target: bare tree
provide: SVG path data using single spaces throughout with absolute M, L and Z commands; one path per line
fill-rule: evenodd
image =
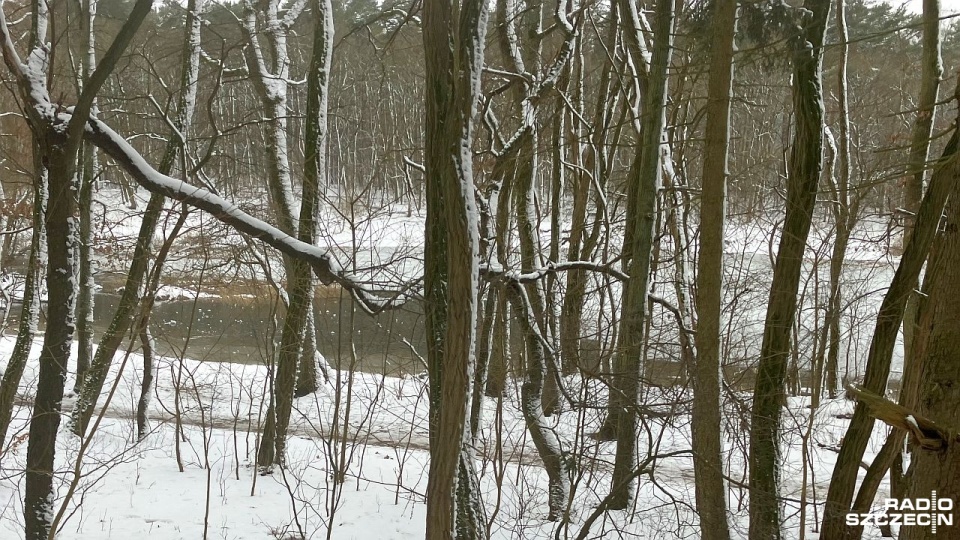
M 166 199 L 162 194 L 152 194 L 145 208 L 134 252 L 121 297 L 110 324 L 102 336 L 90 366 L 81 374 L 78 369 L 77 379 L 82 378 L 78 399 L 72 418 L 72 431 L 82 437 L 88 426 L 101 393 L 109 369 L 124 338 L 137 316 L 137 307 L 143 299 L 145 277 L 153 254 L 151 247 Z M 180 93 L 177 109 L 159 167 L 160 174 L 169 175 L 176 169 L 183 175 L 187 174 L 186 165 L 187 138 L 191 132 L 199 87 L 200 35 L 204 0 L 191 0 L 187 5 L 187 12 L 180 78 Z
M 702 537 L 707 540 L 728 540 L 730 536 L 727 520 L 726 493 L 723 478 L 722 442 L 722 405 L 720 393 L 721 360 L 720 339 L 723 279 L 724 227 L 726 216 L 726 185 L 728 173 L 727 156 L 730 134 L 730 106 L 732 91 L 733 61 L 737 6 L 735 0 L 722 0 L 715 3 L 711 62 L 708 89 L 700 214 L 700 244 L 698 254 L 696 289 L 697 293 L 696 362 L 694 369 L 694 403 L 691 426 L 693 436 L 695 491 Z
M 45 42 L 48 13 L 39 1 L 33 8 L 33 36 L 26 62 L 22 61 L 14 46 L 5 17 L 0 12 L 0 38 L 4 62 L 16 80 L 30 125 L 46 167 L 50 201 L 45 216 L 48 262 L 46 277 L 49 302 L 47 322 L 28 446 L 24 515 L 27 540 L 46 540 L 50 533 L 50 523 L 53 513 L 53 464 L 67 366 L 75 329 L 74 309 L 76 300 L 75 279 L 78 262 L 75 252 L 76 224 L 76 164 L 87 121 L 96 96 L 152 6 L 152 0 L 138 0 L 125 23 L 84 87 L 70 115 L 63 115 L 48 95 L 46 81 L 50 51 Z
M 616 361 L 610 386 L 609 411 L 604 427 L 616 435 L 617 445 L 611 492 L 610 508 L 622 509 L 630 507 L 635 497 L 640 373 L 643 357 L 650 275 L 656 226 L 658 192 L 661 186 L 661 153 L 663 144 L 669 68 L 673 44 L 674 2 L 666 0 L 657 1 L 653 27 L 654 42 L 646 92 L 642 93 L 643 104 L 642 111 L 637 111 L 641 141 L 630 171 L 627 188 L 627 221 L 623 247 L 623 266 L 630 277 L 625 284 Z M 632 51 L 634 63 L 641 65 L 643 56 L 637 55 L 642 38 L 636 10 L 631 2 L 621 2 L 628 22 L 627 31 L 638 39 Z
M 898 329 L 902 320 L 907 300 L 914 288 L 932 245 L 951 186 L 955 179 L 958 135 L 955 129 L 932 173 L 929 185 L 917 212 L 912 234 L 878 312 L 862 386 L 868 392 L 881 395 L 886 388 Z M 865 405 L 859 404 L 855 410 L 843 439 L 832 475 L 824 509 L 823 534 L 830 538 L 845 538 L 849 529 L 843 518 L 849 511 L 856 486 L 858 468 L 874 425 L 874 421 Z
M 751 417 L 749 460 L 750 466 L 750 540 L 776 540 L 781 537 L 780 486 L 780 445 L 781 414 L 785 399 L 784 385 L 788 360 L 792 347 L 792 334 L 797 308 L 797 293 L 806 242 L 809 232 L 822 169 L 824 138 L 824 110 L 821 78 L 824 37 L 831 6 L 831 0 L 808 0 L 803 6 L 810 11 L 799 34 L 793 38 L 793 102 L 796 119 L 789 162 L 786 213 L 775 262 L 758 368 Z

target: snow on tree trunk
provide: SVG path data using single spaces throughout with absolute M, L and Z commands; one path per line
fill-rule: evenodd
M 609 400 L 608 416 L 604 427 L 613 432 L 617 441 L 610 502 L 611 508 L 623 509 L 631 506 L 635 496 L 636 477 L 639 382 L 645 338 L 647 300 L 657 212 L 657 198 L 661 183 L 661 146 L 663 142 L 669 65 L 671 55 L 674 12 L 673 2 L 662 0 L 656 6 L 654 29 L 654 49 L 651 62 L 648 89 L 644 97 L 640 148 L 631 168 L 628 187 L 627 218 L 623 252 L 624 265 L 630 278 L 625 284 L 616 361 Z M 634 49 L 634 56 L 640 53 Z
M 458 9 L 443 0 L 427 0 L 423 7 L 423 35 L 426 58 L 426 122 L 425 157 L 427 192 L 427 207 L 424 287 L 428 360 L 430 371 L 430 463 L 427 493 L 427 514 L 426 535 L 428 539 L 486 538 L 486 523 L 475 476 L 469 422 L 471 386 L 475 360 L 476 314 L 478 297 L 479 247 L 478 211 L 475 204 L 472 164 L 473 117 L 476 110 L 482 64 L 487 8 L 485 3 L 466 2 Z

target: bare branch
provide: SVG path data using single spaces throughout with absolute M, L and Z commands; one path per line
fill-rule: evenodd
M 325 285 L 337 284 L 346 289 L 367 313 L 373 314 L 397 307 L 415 296 L 418 282 L 409 284 L 386 297 L 371 291 L 338 265 L 334 259 L 323 249 L 296 239 L 277 228 L 242 211 L 234 204 L 206 189 L 191 185 L 184 181 L 164 175 L 158 172 L 122 137 L 100 120 L 92 118 L 86 123 L 85 137 L 110 156 L 143 187 L 154 193 L 159 193 L 207 212 L 217 219 L 240 232 L 262 241 L 285 254 L 310 264 L 317 278 Z M 69 121 L 69 113 L 64 113 L 61 120 Z

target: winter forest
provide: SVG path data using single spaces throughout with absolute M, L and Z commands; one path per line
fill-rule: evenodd
M 960 85 L 952 71 L 960 60 L 960 19 L 937 0 L 902 6 L 869 0 L 183 0 L 4 0 L 0 13 L 0 539 L 111 539 L 594 539 L 815 540 L 960 538 L 953 507 L 960 491 L 960 145 Z M 933 522 L 909 501 L 933 500 Z

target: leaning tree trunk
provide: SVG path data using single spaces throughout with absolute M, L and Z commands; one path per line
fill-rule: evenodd
M 797 294 L 806 242 L 811 223 L 822 166 L 824 117 L 821 80 L 822 47 L 831 0 L 807 0 L 803 6 L 813 12 L 794 44 L 793 99 L 796 122 L 789 163 L 789 174 L 785 218 L 774 268 L 761 349 L 751 419 L 750 444 L 750 519 L 749 534 L 751 540 L 775 540 L 781 538 L 781 519 L 779 491 L 781 410 L 785 400 L 784 384 L 797 306 Z
M 955 155 L 947 168 L 953 186 L 947 206 L 943 232 L 937 239 L 925 281 L 930 295 L 926 298 L 914 345 L 915 358 L 923 367 L 923 374 L 918 382 L 922 398 L 914 408 L 897 405 L 871 391 L 851 386 L 847 390 L 859 401 L 857 409 L 866 408 L 870 414 L 894 427 L 898 431 L 910 435 L 913 452 L 910 481 L 905 494 L 906 500 L 927 499 L 956 501 L 960 494 L 960 438 L 956 412 L 960 404 L 960 387 L 955 383 L 960 377 L 960 364 L 956 360 L 960 347 L 960 335 L 955 331 L 960 322 L 960 297 L 954 293 L 960 284 L 960 176 L 960 163 Z M 960 532 L 954 524 L 941 523 L 938 518 L 948 518 L 952 522 L 955 509 L 943 510 L 937 505 L 927 512 L 920 508 L 916 509 L 931 519 L 930 523 L 917 522 L 900 530 L 900 540 L 914 540 L 943 538 L 960 539 Z
M 955 294 L 960 284 L 960 191 L 958 177 L 953 176 L 954 187 L 947 205 L 944 231 L 938 241 L 929 271 L 931 278 L 923 326 L 918 328 L 917 338 L 924 340 L 923 346 L 915 349 L 923 358 L 916 358 L 923 366 L 918 412 L 954 436 L 944 441 L 945 447 L 936 451 L 915 447 L 912 455 L 911 476 L 905 495 L 908 499 L 929 498 L 934 491 L 937 498 L 957 501 L 960 497 L 960 441 L 956 436 L 960 427 L 956 414 L 960 404 L 960 363 L 956 360 L 960 352 L 960 295 Z M 903 527 L 900 536 L 901 540 L 918 540 L 930 538 L 960 538 L 960 531 L 955 525 L 932 531 L 923 526 Z
M 521 409 L 532 440 L 542 461 L 548 477 L 548 521 L 567 520 L 564 511 L 567 505 L 570 488 L 570 481 L 561 441 L 554 430 L 547 423 L 542 404 L 544 377 L 547 372 L 548 353 L 545 346 L 546 338 L 536 324 L 534 309 L 525 289 L 519 283 L 507 283 L 507 293 L 515 312 L 519 315 L 518 319 L 523 336 L 527 359 L 526 376 L 521 388 Z
M 695 491 L 701 533 L 703 540 L 726 540 L 730 539 L 723 474 L 722 443 L 722 412 L 720 388 L 720 342 L 726 182 L 728 173 L 727 158 L 730 135 L 730 106 L 732 90 L 733 60 L 737 5 L 735 0 L 719 0 L 715 5 L 713 47 L 708 88 L 700 218 L 700 233 L 696 285 L 697 326 L 695 337 L 697 356 L 693 379 L 694 395 L 691 427 L 693 440 Z
M 875 394 L 882 394 L 885 390 L 895 344 L 907 301 L 914 288 L 936 233 L 947 197 L 956 179 L 958 140 L 958 133 L 956 128 L 932 174 L 929 185 L 917 213 L 911 239 L 905 249 L 895 274 L 880 306 L 867 360 L 863 384 L 864 389 Z M 852 533 L 845 521 L 845 516 L 850 510 L 860 464 L 875 422 L 864 405 L 857 405 L 843 440 L 831 480 L 824 509 L 823 536 L 827 540 L 848 538 Z
M 56 497 L 53 482 L 56 443 L 67 368 L 75 330 L 75 316 L 77 261 L 75 249 L 77 215 L 76 200 L 76 167 L 78 155 L 94 99 L 152 6 L 152 0 L 138 0 L 69 114 L 60 116 L 60 106 L 55 106 L 47 93 L 46 74 L 34 69 L 26 69 L 13 45 L 5 17 L 0 8 L 0 47 L 6 66 L 16 81 L 29 125 L 47 170 L 49 201 L 45 218 L 48 264 L 46 275 L 48 296 L 47 325 L 41 354 L 36 395 L 29 429 L 23 506 L 26 540 L 48 540 Z M 48 66 L 49 53 L 43 45 L 46 39 L 47 5 L 36 1 L 32 7 L 31 66 Z
M 163 195 L 152 194 L 145 209 L 132 260 L 118 305 L 110 324 L 101 337 L 97 350 L 84 375 L 79 394 L 72 418 L 72 431 L 80 436 L 85 432 L 93 414 L 111 364 L 126 334 L 137 317 L 147 270 L 152 256 L 151 246 L 166 199 Z M 185 26 L 185 48 L 183 52 L 180 86 L 183 90 L 179 100 L 179 109 L 159 167 L 159 173 L 167 175 L 175 169 L 185 150 L 186 140 L 182 139 L 190 133 L 196 104 L 199 80 L 201 12 L 204 8 L 204 0 L 191 0 L 187 5 L 187 18 Z

